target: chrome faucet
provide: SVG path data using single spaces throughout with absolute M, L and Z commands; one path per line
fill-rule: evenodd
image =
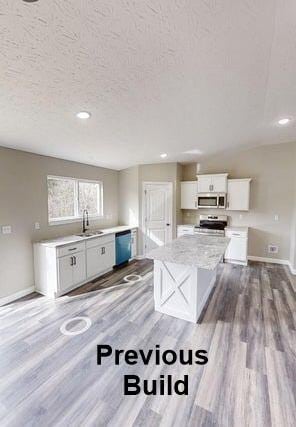
M 84 234 L 87 230 L 88 225 L 89 227 L 89 220 L 88 213 L 87 209 L 84 209 L 83 212 L 82 230 L 82 231 Z

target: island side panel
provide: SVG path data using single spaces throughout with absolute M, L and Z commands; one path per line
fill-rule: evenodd
M 207 302 L 211 292 L 216 282 L 217 270 L 218 267 L 214 268 L 216 269 L 210 270 L 198 268 L 197 287 L 197 321 L 201 314 L 201 313 Z
M 154 260 L 154 292 L 155 310 L 168 315 L 192 322 L 197 322 L 197 267 Z
M 216 269 L 212 270 L 198 269 L 197 267 L 154 260 L 154 292 L 155 310 L 174 317 L 196 323 L 214 284 L 216 276 Z

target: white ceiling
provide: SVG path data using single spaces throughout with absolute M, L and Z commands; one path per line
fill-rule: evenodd
M 36 3 L 25 3 L 21 0 L 0 0 L 0 145 L 81 162 L 120 169 L 134 164 L 159 162 L 159 153 L 168 152 L 167 161 L 186 161 L 198 159 L 198 155 L 182 154 L 186 151 L 196 149 L 207 155 L 224 150 L 296 140 L 296 121 L 284 128 L 275 124 L 280 117 L 296 117 L 296 2 L 292 0 L 110 0 L 40 0 Z M 85 121 L 77 120 L 75 113 L 81 110 L 91 111 L 92 119 Z

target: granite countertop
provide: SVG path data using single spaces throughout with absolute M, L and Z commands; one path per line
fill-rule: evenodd
M 215 269 L 223 256 L 230 241 L 230 239 L 222 236 L 187 235 L 185 235 L 163 246 L 149 252 L 146 257 L 151 259 L 180 264 L 194 266 L 200 268 L 211 270 Z
M 104 229 L 100 229 L 103 233 L 97 235 L 89 236 L 81 236 L 71 235 L 48 240 L 44 240 L 36 243 L 49 247 L 57 247 L 66 245 L 79 242 L 83 242 L 83 241 L 95 238 L 98 238 L 106 235 L 128 230 L 136 229 L 138 227 L 132 226 L 117 226 L 113 227 Z M 89 232 L 96 231 L 90 229 L 87 231 Z M 80 234 L 79 232 L 76 234 Z

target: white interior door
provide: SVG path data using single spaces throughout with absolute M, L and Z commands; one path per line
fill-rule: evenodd
M 147 183 L 143 183 L 143 218 L 144 248 L 144 254 L 148 252 L 152 249 L 163 245 L 172 240 L 172 229 L 173 231 L 172 222 L 172 183 Z

